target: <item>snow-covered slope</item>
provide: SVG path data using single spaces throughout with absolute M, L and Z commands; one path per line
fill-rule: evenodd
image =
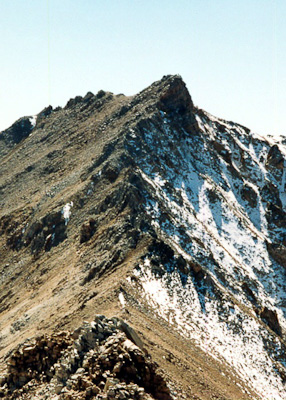
M 138 171 L 148 188 L 146 211 L 150 216 L 156 235 L 171 247 L 175 258 L 158 265 L 151 252 L 134 272 L 140 282 L 143 296 L 159 315 L 169 322 L 188 338 L 195 339 L 200 346 L 215 357 L 225 361 L 264 399 L 273 400 L 286 399 L 285 383 L 286 365 L 284 337 L 286 330 L 286 283 L 285 279 L 286 255 L 286 198 L 285 189 L 286 167 L 286 145 L 254 134 L 242 126 L 216 118 L 204 111 L 193 108 L 194 121 L 191 127 L 183 127 L 182 116 L 175 110 L 159 111 L 153 119 L 146 119 L 145 124 L 131 130 L 127 136 L 126 147 L 136 161 Z

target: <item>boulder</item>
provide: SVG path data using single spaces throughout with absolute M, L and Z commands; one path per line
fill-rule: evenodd
M 246 183 L 245 182 L 241 190 L 241 196 L 243 200 L 247 201 L 250 206 L 250 207 L 255 208 L 257 205 L 258 198 L 257 194 L 253 188 L 249 185 Z
M 266 167 L 272 167 L 276 169 L 283 169 L 284 163 L 284 159 L 282 154 L 278 146 L 276 144 L 271 147 L 267 156 Z
M 81 227 L 80 234 L 80 242 L 81 244 L 87 242 L 94 234 L 96 230 L 96 221 L 92 218 L 90 218 L 88 222 L 84 223 Z
M 279 243 L 267 243 L 267 248 L 269 253 L 275 261 L 285 268 L 286 268 L 286 247 L 283 245 Z
M 269 328 L 273 330 L 277 335 L 282 336 L 282 330 L 278 319 L 277 312 L 274 310 L 272 310 L 265 306 L 266 307 L 263 307 L 260 313 L 260 316 L 265 322 L 269 327 Z

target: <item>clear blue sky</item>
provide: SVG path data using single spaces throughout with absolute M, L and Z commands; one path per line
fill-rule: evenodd
M 217 116 L 238 122 L 261 134 L 286 134 L 286 0 L 278 0 L 85 0 L 0 0 L 1 66 L 0 95 L 0 130 L 5 129 L 21 116 L 36 114 L 49 104 L 63 107 L 70 98 L 91 91 L 95 93 L 101 89 L 128 95 L 134 94 L 166 74 L 181 74 L 186 83 L 195 104 Z

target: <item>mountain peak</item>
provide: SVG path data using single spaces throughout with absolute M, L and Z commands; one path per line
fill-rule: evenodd
M 192 112 L 193 108 L 193 103 L 190 95 L 186 87 L 185 83 L 180 75 L 170 76 L 172 75 L 164 77 L 161 81 L 162 83 L 162 93 L 160 97 L 160 104 L 163 111 L 168 112 L 176 112 L 180 114 L 183 114 L 187 112 Z

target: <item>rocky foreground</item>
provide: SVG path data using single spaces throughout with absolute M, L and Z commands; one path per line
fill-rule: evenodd
M 72 332 L 65 331 L 50 335 L 44 335 L 27 341 L 21 345 L 8 357 L 6 373 L 1 377 L 1 389 L 0 396 L 9 399 L 99 399 L 126 399 L 146 400 L 150 399 L 169 400 L 173 398 L 165 381 L 158 371 L 158 365 L 152 361 L 135 331 L 123 321 L 117 318 L 109 319 L 98 315 L 92 323 L 85 322 L 83 326 Z

